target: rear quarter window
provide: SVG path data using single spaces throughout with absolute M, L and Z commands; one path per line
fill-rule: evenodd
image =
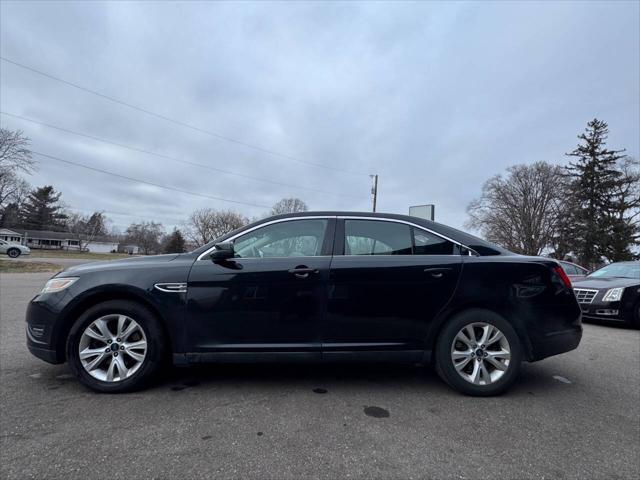
M 449 255 L 458 254 L 454 243 L 426 231 L 414 228 L 413 230 L 414 246 L 414 255 Z

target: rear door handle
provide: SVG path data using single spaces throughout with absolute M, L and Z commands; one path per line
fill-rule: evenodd
M 452 270 L 451 268 L 442 267 L 440 268 L 425 268 L 423 272 L 429 274 L 432 278 L 437 279 L 439 279 L 443 277 L 445 273 L 446 273 Z
M 298 278 L 305 278 L 309 277 L 310 274 L 315 274 L 320 273 L 318 269 L 303 267 L 297 267 L 293 269 L 291 269 L 288 271 L 291 275 L 292 274 Z

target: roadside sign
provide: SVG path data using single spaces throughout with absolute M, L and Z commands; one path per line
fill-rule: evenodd
M 429 220 L 434 221 L 435 219 L 435 205 L 431 204 L 424 204 L 426 205 L 409 206 L 409 215 L 412 216 Z

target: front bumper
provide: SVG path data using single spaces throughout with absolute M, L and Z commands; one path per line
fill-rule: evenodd
M 52 364 L 57 364 L 64 363 L 64 360 L 60 358 L 58 354 L 55 350 L 51 350 L 44 348 L 39 347 L 27 342 L 27 347 L 31 354 L 40 359 Z
M 620 301 L 614 302 L 594 302 L 587 304 L 580 304 L 582 311 L 583 319 L 600 320 L 625 321 L 625 311 L 624 307 Z
M 38 297 L 32 300 L 27 307 L 26 320 L 27 324 L 26 329 L 26 334 L 27 346 L 30 352 L 35 356 L 47 362 L 55 364 L 64 363 L 65 359 L 64 351 L 64 347 L 59 345 L 55 328 L 58 318 L 58 314 L 50 310 L 47 304 L 35 301 Z

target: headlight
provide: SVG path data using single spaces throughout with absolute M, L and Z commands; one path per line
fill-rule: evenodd
M 67 288 L 77 281 L 79 277 L 67 277 L 65 278 L 53 278 L 48 281 L 45 285 L 41 292 L 42 294 L 47 293 L 59 292 Z
M 622 298 L 623 290 L 624 292 L 624 287 L 619 287 L 617 288 L 609 289 L 605 294 L 603 298 L 603 301 L 608 302 L 618 301 Z

